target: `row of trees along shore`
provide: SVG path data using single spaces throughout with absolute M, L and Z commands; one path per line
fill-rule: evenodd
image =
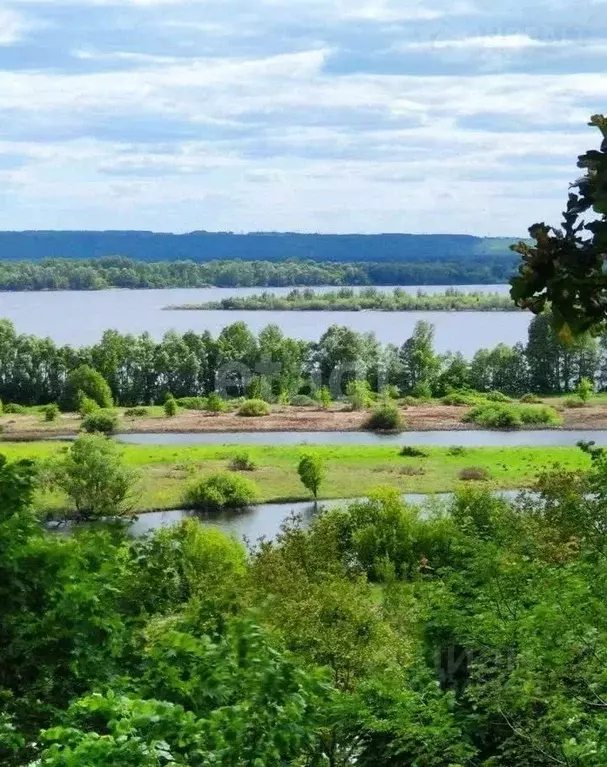
M 343 286 L 339 290 L 320 293 L 308 288 L 302 290 L 296 289 L 285 296 L 279 296 L 270 292 L 265 292 L 250 296 L 234 296 L 201 304 L 190 304 L 166 307 L 175 310 L 299 311 L 363 311 L 367 310 L 382 311 L 515 311 L 519 309 L 508 295 L 476 291 L 465 292 L 450 288 L 440 293 L 427 293 L 422 290 L 412 293 L 401 288 L 396 288 L 391 292 L 380 291 L 375 287 L 368 287 L 357 290 Z
M 256 385 L 256 396 L 277 397 L 281 394 L 308 393 L 310 383 L 334 388 L 335 372 L 343 371 L 339 378 L 343 389 L 351 378 L 367 379 L 373 390 L 394 384 L 403 395 L 441 396 L 450 391 L 468 387 L 482 392 L 496 390 L 518 397 L 526 393 L 559 394 L 573 391 L 583 378 L 592 380 L 597 391 L 607 389 L 607 337 L 580 336 L 572 343 L 561 343 L 548 315 L 540 315 L 531 322 L 527 344 L 480 349 L 469 362 L 460 354 L 438 355 L 434 348 L 434 327 L 425 321 L 417 324 L 412 335 L 399 346 L 382 346 L 373 334 L 361 334 L 343 326 L 332 325 L 316 343 L 286 338 L 277 325 L 269 325 L 256 336 L 240 321 L 225 328 L 216 338 L 207 332 L 168 333 L 158 342 L 146 333 L 135 337 L 108 330 L 98 343 L 87 347 L 58 346 L 52 340 L 19 334 L 8 320 L 0 320 L 0 397 L 4 402 L 31 405 L 71 400 L 69 372 L 87 364 L 107 381 L 114 403 L 125 406 L 163 402 L 168 392 L 177 397 L 204 395 L 216 389 L 218 371 L 225 370 L 230 394 L 240 396 L 255 377 L 265 385 Z
M 433 285 L 502 284 L 508 281 L 516 264 L 513 255 L 498 256 L 488 256 L 476 260 L 440 261 L 435 259 L 385 262 L 330 262 L 290 259 L 275 261 L 222 260 L 205 262 L 183 261 L 146 262 L 118 256 L 84 260 L 60 259 L 45 259 L 41 261 L 0 261 L 0 290 L 8 291 L 61 290 L 97 290 L 111 288 L 138 289 L 159 288 L 242 287 L 406 285 Z

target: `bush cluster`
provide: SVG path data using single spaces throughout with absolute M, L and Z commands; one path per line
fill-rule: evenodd
M 267 416 L 271 413 L 270 406 L 264 400 L 256 399 L 247 400 L 241 404 L 237 412 L 239 416 L 246 417 L 262 417 Z
M 477 406 L 464 416 L 462 421 L 493 429 L 515 429 L 520 428 L 524 425 L 540 425 L 557 426 L 563 421 L 554 408 L 542 405 L 529 405 L 492 403 Z
M 194 481 L 186 490 L 182 501 L 186 507 L 202 511 L 217 511 L 225 509 L 232 509 L 245 508 L 255 502 L 259 495 L 258 488 L 253 481 L 236 473 L 228 472 L 217 472 Z

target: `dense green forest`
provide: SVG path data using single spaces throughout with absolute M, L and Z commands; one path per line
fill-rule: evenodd
M 38 260 L 50 257 L 60 257 L 72 259 L 87 259 L 118 255 L 142 261 L 171 261 L 185 259 L 200 262 L 219 260 L 281 261 L 292 258 L 331 262 L 453 262 L 467 261 L 481 263 L 488 257 L 511 257 L 509 247 L 517 238 L 481 238 L 465 235 L 372 234 L 312 234 L 269 232 L 257 232 L 246 234 L 201 231 L 184 234 L 157 233 L 146 231 L 32 231 L 16 232 L 0 231 L 0 259 L 5 260 Z
M 594 382 L 596 390 L 607 390 L 607 337 L 582 336 L 570 345 L 559 340 L 547 314 L 532 320 L 527 344 L 479 350 L 470 362 L 459 355 L 438 355 L 434 349 L 434 326 L 425 322 L 418 323 L 411 338 L 403 340 L 402 346 L 382 346 L 372 334 L 360 334 L 344 326 L 331 326 L 317 342 L 311 343 L 285 337 L 277 325 L 269 325 L 256 337 L 243 322 L 232 323 L 215 338 L 209 333 L 167 333 L 161 342 L 147 334 L 132 337 L 109 329 L 94 346 L 77 348 L 56 345 L 52 340 L 18 334 L 10 322 L 0 320 L 0 397 L 3 401 L 24 404 L 62 403 L 72 398 L 70 372 L 86 364 L 98 371 L 108 383 L 115 404 L 127 406 L 164 402 L 167 392 L 179 397 L 202 395 L 217 389 L 241 396 L 253 385 L 259 394 L 260 382 L 267 398 L 306 392 L 328 385 L 338 397 L 352 378 L 367 379 L 373 391 L 393 384 L 404 394 L 443 395 L 449 391 L 469 387 L 481 392 L 496 390 L 518 397 L 526 393 L 556 394 L 572 391 L 584 377 Z
M 603 767 L 607 761 L 605 664 L 607 656 L 606 459 L 597 452 L 590 472 L 570 474 L 557 469 L 541 477 L 538 494 L 509 503 L 479 491 L 466 490 L 428 516 L 402 503 L 396 491 L 376 490 L 369 499 L 317 515 L 307 531 L 293 519 L 274 542 L 259 541 L 248 551 L 237 541 L 193 519 L 135 540 L 119 525 L 88 527 L 66 536 L 45 532 L 32 501 L 39 474 L 36 464 L 0 462 L 0 758 L 3 767 L 212 767 L 282 767 L 413 766 L 434 767 Z
M 262 287 L 348 285 L 500 284 L 508 281 L 514 269 L 515 260 L 511 254 L 506 256 L 486 257 L 480 260 L 444 261 L 378 262 L 335 263 L 292 259 L 274 262 L 263 260 L 208 261 L 203 263 L 188 261 L 143 262 L 121 257 L 108 257 L 90 260 L 44 259 L 40 261 L 0 261 L 0 290 L 13 291 L 40 290 L 96 290 L 108 288 L 179 288 L 215 286 L 220 287 Z
M 381 292 L 372 286 L 356 291 L 350 288 L 345 288 L 325 293 L 317 293 L 311 289 L 300 290 L 296 289 L 285 296 L 280 296 L 267 292 L 251 296 L 234 296 L 197 305 L 168 306 L 167 309 L 180 310 L 302 311 L 363 311 L 367 310 L 392 312 L 397 311 L 511 311 L 518 310 L 508 295 L 475 291 L 461 292 L 451 288 L 442 293 L 430 294 L 419 291 L 414 295 L 400 288 L 395 288 L 392 293 Z

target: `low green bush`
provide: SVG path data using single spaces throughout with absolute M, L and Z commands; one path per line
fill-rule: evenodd
M 218 472 L 199 479 L 188 486 L 183 497 L 183 502 L 186 507 L 202 511 L 217 511 L 225 509 L 232 509 L 245 508 L 255 502 L 259 495 L 257 485 L 251 480 L 233 472 Z
M 211 392 L 207 398 L 205 408 L 204 408 L 206 412 L 215 413 L 220 413 L 225 412 L 228 408 L 228 406 L 224 399 L 216 392 Z
M 172 395 L 165 400 L 163 407 L 166 418 L 172 418 L 176 416 L 178 412 L 178 405 L 176 401 Z
M 102 433 L 108 435 L 115 433 L 118 427 L 118 418 L 117 414 L 114 410 L 104 409 L 98 409 L 95 411 L 85 416 L 82 422 L 82 430 L 88 433 Z
M 512 402 L 512 399 L 503 393 L 499 391 L 491 391 L 483 395 L 485 399 L 491 402 L 508 403 Z
M 448 394 L 441 399 L 442 404 L 449 406 L 473 406 L 478 405 L 481 401 L 480 395 L 472 393 L 460 391 L 455 391 Z
M 298 407 L 317 407 L 319 403 L 311 397 L 307 395 L 301 394 L 292 396 L 290 404 L 293 406 Z
M 18 404 L 12 403 L 8 403 L 3 406 L 3 410 L 4 414 L 12 414 L 25 415 L 28 411 L 26 407 Z
M 447 451 L 447 455 L 451 457 L 461 457 L 467 453 L 467 449 L 462 446 L 450 446 Z
M 55 403 L 50 403 L 44 407 L 44 412 L 43 410 L 44 417 L 45 422 L 53 422 L 57 420 L 59 416 L 60 411 L 58 405 Z
M 128 418 L 141 418 L 145 417 L 149 415 L 149 410 L 145 407 L 136 407 L 125 410 L 124 416 Z
M 577 396 L 572 397 L 568 398 L 564 401 L 564 406 L 569 409 L 575 409 L 582 408 L 586 407 L 586 402 L 581 398 Z
M 399 409 L 396 406 L 386 403 L 379 406 L 370 414 L 365 423 L 365 428 L 372 431 L 389 432 L 399 432 L 403 430 L 404 426 L 404 419 Z
M 77 400 L 78 404 L 78 411 L 80 415 L 84 417 L 100 409 L 100 407 L 95 400 L 89 397 L 83 393 L 79 391 Z
M 253 460 L 248 452 L 242 452 L 233 456 L 230 462 L 230 469 L 233 471 L 246 471 L 251 472 L 256 471 L 258 467 L 254 460 Z
M 400 451 L 399 455 L 403 457 L 420 458 L 426 458 L 430 455 L 425 451 L 421 449 L 414 446 L 404 445 Z
M 461 470 L 458 475 L 459 479 L 463 481 L 488 481 L 490 478 L 489 472 L 485 468 L 479 467 L 469 467 Z
M 409 407 L 415 407 L 423 405 L 423 401 L 415 397 L 409 395 L 404 397 L 401 401 L 404 406 Z
M 554 408 L 542 405 L 527 405 L 490 403 L 474 407 L 462 420 L 466 422 L 493 429 L 517 429 L 524 425 L 558 425 L 563 421 Z
M 238 415 L 244 417 L 259 417 L 268 416 L 271 411 L 269 405 L 263 400 L 253 399 L 251 400 L 245 400 L 239 408 L 237 412 Z
M 534 394 L 529 393 L 524 395 L 520 398 L 520 402 L 524 404 L 541 404 L 542 402 L 541 398 Z
M 177 398 L 176 401 L 179 406 L 184 409 L 202 411 L 206 409 L 207 403 L 207 399 L 203 397 L 197 396 L 190 397 L 185 397 Z

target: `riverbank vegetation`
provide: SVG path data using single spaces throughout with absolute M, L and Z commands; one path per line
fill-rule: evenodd
M 236 460 L 246 451 L 247 460 L 254 468 L 245 474 L 256 486 L 255 498 L 260 502 L 292 500 L 306 500 L 310 497 L 302 486 L 298 470 L 301 458 L 311 454 L 320 461 L 322 482 L 318 489 L 320 499 L 361 497 L 378 484 L 390 486 L 403 493 L 451 492 L 459 486 L 462 472 L 471 468 L 483 469 L 489 487 L 496 489 L 516 489 L 531 486 L 537 475 L 559 464 L 565 470 L 579 470 L 589 467 L 589 457 L 577 448 L 522 447 L 512 448 L 423 448 L 423 456 L 401 455 L 399 446 L 264 446 L 246 445 L 246 436 L 238 447 L 217 446 L 121 445 L 120 449 L 126 471 L 137 474 L 136 490 L 125 494 L 129 501 L 125 508 L 133 512 L 155 509 L 184 508 L 184 493 L 191 485 L 220 473 L 233 472 Z M 65 443 L 53 442 L 2 443 L 1 450 L 10 460 L 64 461 L 70 449 Z M 44 485 L 37 496 L 37 506 L 61 517 L 70 506 L 63 486 L 48 487 Z M 112 460 L 104 470 L 108 473 L 115 465 Z
M 441 262 L 435 258 L 421 261 L 413 260 L 334 262 L 304 259 L 264 260 L 216 260 L 202 262 L 177 260 L 149 262 L 121 257 L 107 257 L 87 260 L 49 259 L 38 261 L 0 261 L 0 291 L 14 291 L 101 290 L 110 288 L 133 289 L 228 287 L 346 286 L 503 284 L 510 278 L 515 264 L 512 254 L 465 261 L 450 259 Z
M 234 311 L 369 311 L 395 312 L 410 311 L 516 311 L 517 308 L 508 295 L 476 291 L 464 292 L 451 287 L 443 293 L 426 293 L 422 291 L 413 294 L 401 288 L 395 288 L 391 293 L 383 292 L 371 287 L 358 290 L 342 287 L 337 291 L 318 293 L 311 289 L 300 290 L 296 289 L 284 297 L 268 292 L 250 296 L 232 296 L 200 304 L 188 304 L 165 307 L 168 310 L 192 310 L 196 311 L 211 310 Z
M 59 403 L 68 408 L 90 406 L 83 396 L 105 409 L 109 403 L 131 409 L 154 404 L 163 405 L 169 396 L 174 397 L 178 405 L 195 403 L 196 408 L 217 412 L 226 407 L 226 398 L 246 397 L 285 404 L 303 396 L 327 406 L 333 401 L 347 396 L 355 381 L 366 384 L 370 393 L 413 397 L 418 400 L 447 396 L 470 389 L 487 395 L 497 391 L 516 399 L 525 395 L 561 395 L 576 391 L 585 378 L 595 392 L 607 391 L 607 336 L 596 338 L 584 334 L 568 345 L 555 333 L 549 316 L 541 315 L 531 322 L 527 343 L 479 350 L 470 361 L 459 354 L 438 355 L 434 347 L 434 327 L 421 321 L 401 345 L 381 345 L 374 335 L 356 332 L 344 326 L 332 325 L 316 343 L 287 338 L 277 325 L 269 325 L 256 336 L 242 321 L 225 327 L 216 338 L 208 332 L 167 333 L 159 342 L 146 333 L 135 337 L 108 330 L 97 344 L 78 348 L 57 345 L 53 341 L 17 333 L 12 323 L 0 319 L 0 399 L 15 412 L 20 406 Z
M 369 498 L 317 515 L 305 530 L 296 519 L 288 522 L 275 541 L 258 542 L 248 552 L 240 543 L 192 519 L 136 540 L 118 525 L 89 527 L 69 536 L 47 533 L 41 525 L 36 500 L 36 467 L 26 461 L 0 461 L 0 684 L 0 760 L 4 767 L 87 765 L 91 767 L 160 767 L 164 764 L 357 765 L 415 764 L 462 767 L 565 764 L 575 767 L 602 767 L 607 759 L 604 737 L 607 557 L 605 551 L 607 465 L 602 453 L 569 452 L 586 461 L 583 472 L 569 473 L 564 465 L 542 476 L 537 486 L 539 494 L 508 503 L 470 485 L 428 516 L 402 501 L 392 489 L 377 489 Z M 538 469 L 543 467 L 542 451 L 525 455 Z M 393 462 L 433 460 L 393 455 Z M 526 451 L 516 450 L 511 457 L 519 462 Z M 13 460 L 27 446 L 14 446 Z M 465 456 L 478 464 L 478 453 Z

